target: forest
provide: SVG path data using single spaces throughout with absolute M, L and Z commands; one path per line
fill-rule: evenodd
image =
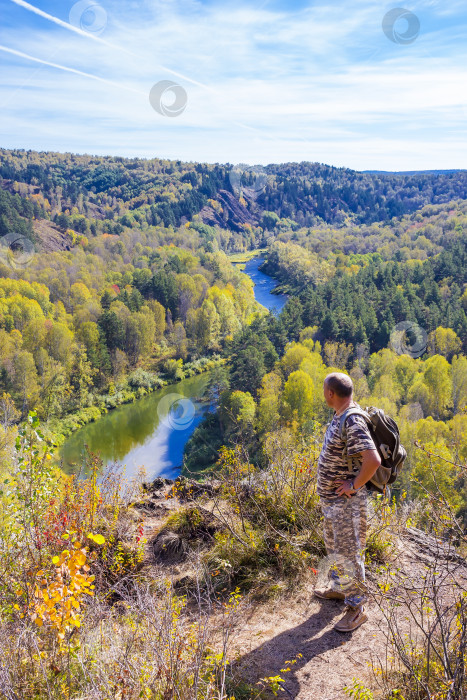
M 369 182 L 375 193 L 387 176 L 384 193 L 405 192 L 408 176 L 362 174 L 310 164 L 270 166 L 271 178 L 259 199 L 265 201 L 260 226 L 245 225 L 242 232 L 205 224 L 198 212 L 182 223 L 178 211 L 185 197 L 202 191 L 215 198 L 215 188 L 228 187 L 227 167 L 164 161 L 145 161 L 3 150 L 1 159 L 0 222 L 2 236 L 14 232 L 31 240 L 38 251 L 27 265 L 14 268 L 5 257 L 0 262 L 0 391 L 17 420 L 23 420 L 32 409 L 59 441 L 81 424 L 122 403 L 136 399 L 165 384 L 212 367 L 220 404 L 218 414 L 208 416 L 198 432 L 218 444 L 232 444 L 242 432 L 231 415 L 244 415 L 244 427 L 259 462 L 265 434 L 274 428 L 326 422 L 320 391 L 323 373 L 334 366 L 353 375 L 361 401 L 384 405 L 391 414 L 411 423 L 414 415 L 425 425 L 441 426 L 428 439 L 452 451 L 459 430 L 465 429 L 467 326 L 466 250 L 467 204 L 461 197 L 439 205 L 438 199 L 462 192 L 465 173 L 416 174 L 419 210 L 389 219 L 341 224 L 325 221 L 306 229 L 280 216 L 286 210 L 272 207 L 272 191 L 286 181 L 291 202 L 296 180 L 332 187 L 354 185 L 362 197 Z M 289 293 L 289 301 L 280 315 L 268 314 L 255 302 L 251 280 L 229 261 L 228 254 L 251 248 L 253 239 L 265 245 L 264 271 L 277 279 L 278 289 Z M 391 332 L 403 321 L 422 328 L 426 342 L 418 356 L 398 355 L 391 346 Z M 196 433 L 187 447 L 186 466 L 200 471 L 213 459 L 198 455 Z M 158 197 L 163 197 L 173 213 L 170 223 L 138 216 L 152 211 Z M 63 237 L 66 247 L 41 254 L 52 233 Z M 373 203 L 364 210 L 376 212 Z
M 222 252 L 195 254 L 172 244 L 159 246 L 139 234 L 134 238 L 125 232 L 116 240 L 111 237 L 96 238 L 86 247 L 37 257 L 37 262 L 22 271 L 21 277 L 0 276 L 0 344 L 1 350 L 0 391 L 9 396 L 23 419 L 33 407 L 43 421 L 49 421 L 70 414 L 91 420 L 104 407 L 110 408 L 125 401 L 136 391 L 138 396 L 170 379 L 179 379 L 206 368 L 206 361 L 215 362 L 225 338 L 233 333 L 255 313 L 260 313 L 254 300 L 251 282 L 232 267 Z
M 254 190 L 258 170 L 244 168 L 241 191 L 232 184 L 231 165 L 120 158 L 0 149 L 0 239 L 9 243 L 0 248 L 0 475 L 2 479 L 0 540 L 19 543 L 1 550 L 2 565 L 13 572 L 6 583 L 0 578 L 13 620 L 19 595 L 18 619 L 30 619 L 54 631 L 42 650 L 52 665 L 43 678 L 34 651 L 25 664 L 34 690 L 21 686 L 24 699 L 57 698 L 65 686 L 71 699 L 87 682 L 75 662 L 82 652 L 75 645 L 84 588 L 123 601 L 143 563 L 143 536 L 117 498 L 121 485 L 113 473 L 98 487 L 99 455 L 87 455 L 93 479 L 81 482 L 56 470 L 53 453 L 74 430 L 119 406 L 186 377 L 209 370 L 216 410 L 206 415 L 185 447 L 183 477 L 218 477 L 231 517 L 207 556 L 206 592 L 234 590 L 229 610 L 236 609 L 238 592 L 253 591 L 259 581 L 268 594 L 277 593 L 277 576 L 285 588 L 322 556 L 314 483 L 316 459 L 331 412 L 322 399 L 323 379 L 336 369 L 352 376 L 356 399 L 362 406 L 379 406 L 397 421 L 409 457 L 384 514 L 393 522 L 404 511 L 405 522 L 436 533 L 457 527 L 465 545 L 467 518 L 467 172 L 365 173 L 313 163 L 267 165 L 264 188 Z M 262 248 L 263 268 L 290 297 L 280 314 L 270 313 L 255 300 L 253 282 L 231 258 Z M 171 698 L 154 669 L 159 687 L 154 693 L 142 675 L 124 698 Z M 171 525 L 179 533 L 195 531 L 202 519 L 195 507 L 172 516 Z M 199 668 L 208 699 L 221 666 L 206 653 Z M 170 609 L 169 647 L 182 609 L 171 592 L 160 593 Z M 388 542 L 378 530 L 369 555 L 371 562 L 384 565 Z M 285 468 L 284 487 L 261 482 L 263 474 Z M 35 584 L 14 569 L 14 559 L 24 557 Z M 74 587 L 64 593 L 58 582 L 66 566 Z M 101 669 L 108 695 L 118 686 L 110 671 Z M 33 245 L 33 255 L 21 257 L 21 239 Z M 419 700 L 422 696 L 407 685 L 405 700 Z M 8 630 L 3 632 L 12 662 L 14 652 Z M 125 594 L 115 592 L 122 580 L 132 582 Z M 185 661 L 197 646 L 191 637 L 184 656 Z M 70 536 L 77 544 L 56 554 Z M 443 686 L 435 672 L 433 694 Z
M 414 212 L 426 205 L 446 204 L 451 200 L 467 199 L 467 171 L 406 174 L 363 173 L 316 163 L 246 166 L 241 174 L 242 194 L 233 205 L 231 196 L 236 194 L 232 176 L 233 165 L 193 163 L 155 159 L 132 159 L 0 149 L 0 174 L 3 189 L 26 196 L 64 229 L 69 228 L 82 236 L 99 232 L 119 234 L 125 226 L 136 228 L 155 225 L 178 226 L 199 216 L 202 223 L 216 222 L 221 227 L 242 233 L 248 241 L 248 226 L 254 230 L 249 235 L 259 234 L 257 227 L 269 230 L 276 218 L 291 229 L 325 223 L 340 226 L 350 224 L 371 224 Z M 258 179 L 258 189 L 253 186 Z

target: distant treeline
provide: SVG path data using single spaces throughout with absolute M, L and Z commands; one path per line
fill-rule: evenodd
M 229 177 L 232 167 L 228 164 L 188 163 L 158 159 L 133 159 L 0 149 L 0 178 L 9 183 L 22 183 L 21 194 L 36 196 L 45 204 L 44 211 L 53 218 L 75 207 L 79 215 L 108 223 L 107 232 L 119 234 L 123 227 L 152 225 L 177 226 L 204 211 L 205 219 L 209 211 L 214 215 L 223 208 L 225 227 L 238 229 L 238 220 L 233 227 L 234 216 L 222 194 L 223 190 L 235 194 Z M 428 204 L 446 203 L 451 200 L 467 198 L 467 171 L 427 172 L 418 174 L 362 173 L 345 168 L 337 168 L 317 163 L 303 162 L 265 166 L 268 178 L 263 191 L 252 200 L 246 196 L 241 202 L 251 226 L 268 227 L 272 221 L 263 215 L 268 212 L 299 227 L 326 223 L 338 225 L 384 221 L 412 212 Z M 251 181 L 251 173 L 246 173 L 245 182 Z M 87 235 L 86 230 L 74 229 Z M 90 227 L 93 236 L 97 232 Z

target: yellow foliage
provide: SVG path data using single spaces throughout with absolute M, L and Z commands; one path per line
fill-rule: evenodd
M 68 549 L 63 550 L 61 554 L 53 557 L 52 562 L 55 568 L 50 579 L 40 570 L 37 581 L 29 598 L 29 615 L 37 626 L 52 629 L 55 634 L 60 645 L 65 642 L 66 635 L 71 633 L 74 628 L 80 628 L 82 616 L 80 612 L 83 599 L 87 596 L 93 596 L 94 583 L 95 576 L 89 574 L 88 555 L 87 548 L 82 546 L 79 541 L 74 541 L 72 550 Z

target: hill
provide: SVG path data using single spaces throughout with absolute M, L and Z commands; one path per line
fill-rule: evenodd
M 0 149 L 0 183 L 2 188 L 12 194 L 17 193 L 40 206 L 45 217 L 52 216 L 62 226 L 69 226 L 78 233 L 95 235 L 98 230 L 118 234 L 125 226 L 138 227 L 149 225 L 179 226 L 197 215 L 203 223 L 243 233 L 247 226 L 268 228 L 268 212 L 299 227 L 325 223 L 339 225 L 383 221 L 412 212 L 428 204 L 445 204 L 452 199 L 467 199 L 467 171 L 429 171 L 417 173 L 366 173 L 309 162 L 273 164 L 253 167 L 150 159 L 111 157 Z

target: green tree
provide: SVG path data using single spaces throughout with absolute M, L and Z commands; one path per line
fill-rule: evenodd
M 231 386 L 235 387 L 241 391 L 249 391 L 252 395 L 256 395 L 256 393 L 261 384 L 262 379 L 266 371 L 262 352 L 255 347 L 248 347 L 241 350 L 232 358 L 231 379 Z
M 198 340 L 199 346 L 202 350 L 210 350 L 219 348 L 218 344 L 220 333 L 220 319 L 214 304 L 210 299 L 205 299 L 199 311 L 195 317 L 195 336 Z
M 272 231 L 275 227 L 275 226 L 279 221 L 279 216 L 275 212 L 269 211 L 264 211 L 262 216 L 261 225 L 264 229 Z
M 443 357 L 439 355 L 434 355 L 425 361 L 423 371 L 423 380 L 429 391 L 429 410 L 435 418 L 439 418 L 445 415 L 447 408 L 452 405 L 452 388 L 451 369 L 447 360 Z
M 293 371 L 298 370 L 303 360 L 307 359 L 311 359 L 311 351 L 306 347 L 300 343 L 296 342 L 292 342 L 286 346 L 286 351 L 280 360 L 279 365 L 283 372 L 286 379 Z
M 223 396 L 223 411 L 230 419 L 231 423 L 243 432 L 252 428 L 256 412 L 256 405 L 250 393 L 237 390 L 231 392 L 227 391 Z
M 39 397 L 39 388 L 36 368 L 33 355 L 28 350 L 21 350 L 14 356 L 13 363 L 13 394 L 16 404 L 20 409 L 24 418 L 30 408 L 34 407 Z
M 271 372 L 264 375 L 262 379 L 260 388 L 258 390 L 259 403 L 258 406 L 258 426 L 260 431 L 267 432 L 276 429 L 278 425 L 280 416 L 279 410 L 280 406 L 280 397 L 282 386 L 282 377 L 276 372 Z
M 100 366 L 99 359 L 99 348 L 100 338 L 99 327 L 97 323 L 92 321 L 87 321 L 78 325 L 75 334 L 77 340 L 81 342 L 86 349 L 87 356 L 93 367 L 97 368 Z
M 431 356 L 437 354 L 442 356 L 451 361 L 452 356 L 460 351 L 461 347 L 461 342 L 454 330 L 448 328 L 438 327 L 428 335 L 428 350 Z
M 313 418 L 313 383 L 309 375 L 301 369 L 291 373 L 285 384 L 282 396 L 282 409 L 284 417 L 288 420 L 297 420 L 302 429 L 304 424 Z
M 297 340 L 300 332 L 303 326 L 303 307 L 300 301 L 297 297 L 294 296 L 289 298 L 282 311 L 280 316 L 281 322 L 290 340 Z
M 89 404 L 89 391 L 93 381 L 93 377 L 96 372 L 88 360 L 85 346 L 77 345 L 73 353 L 73 357 L 70 369 L 70 377 L 69 381 L 71 392 L 71 410 L 78 410 Z
M 452 397 L 454 414 L 456 414 L 467 410 L 467 358 L 463 355 L 455 356 L 452 361 Z
M 115 312 L 110 310 L 103 313 L 99 319 L 98 324 L 101 330 L 107 346 L 110 352 L 114 351 L 117 347 L 121 349 L 124 347 L 125 337 L 125 330 L 124 325 Z

